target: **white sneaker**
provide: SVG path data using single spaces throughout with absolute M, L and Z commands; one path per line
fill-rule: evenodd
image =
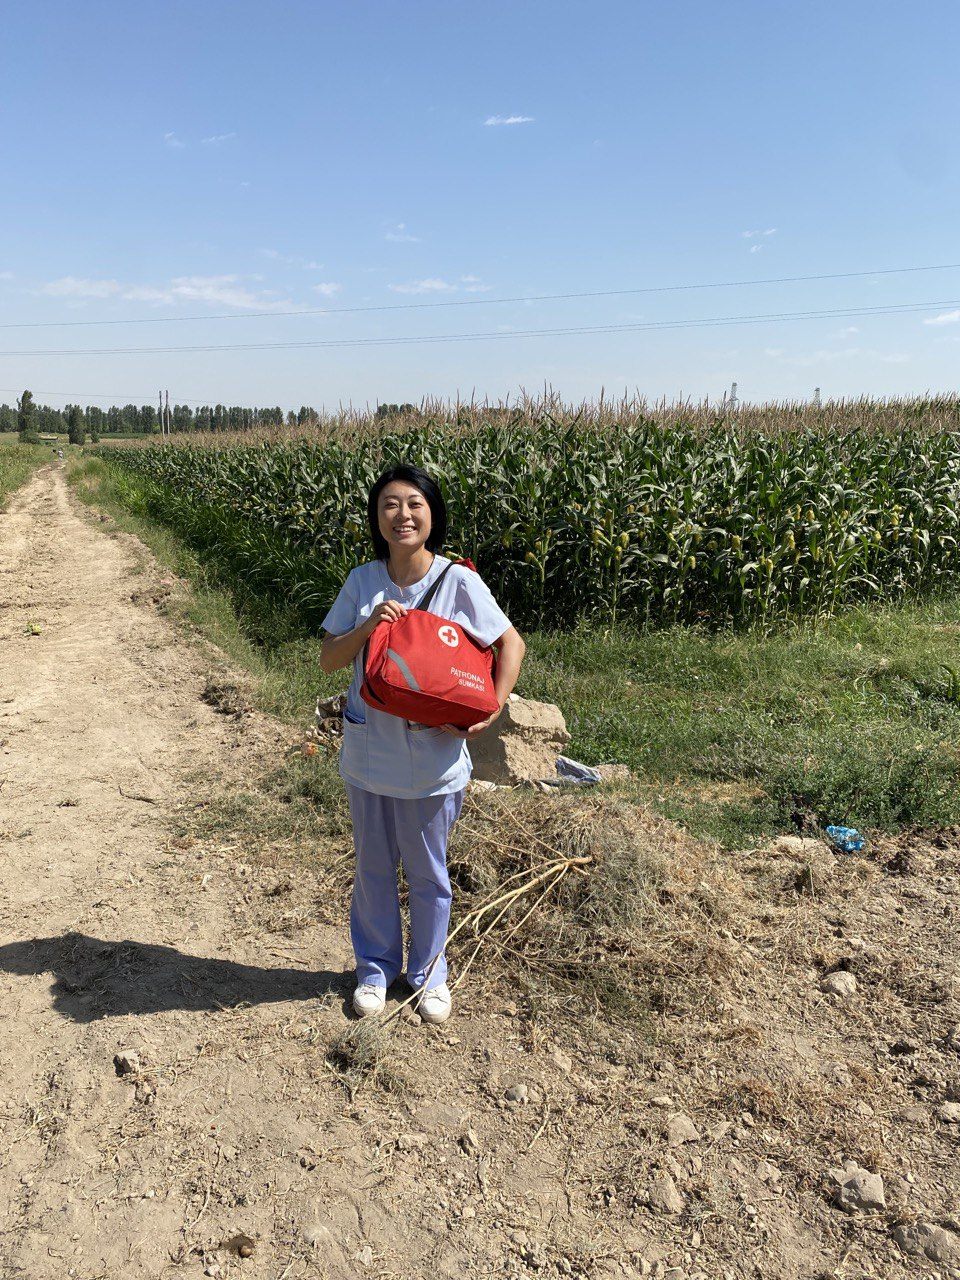
M 369 982 L 358 984 L 354 992 L 353 999 L 353 1007 L 358 1016 L 362 1018 L 382 1012 L 385 1006 L 386 988 Z
M 440 1024 L 445 1022 L 451 1014 L 452 1002 L 451 993 L 445 983 L 420 994 L 415 1004 L 416 1011 L 425 1023 Z

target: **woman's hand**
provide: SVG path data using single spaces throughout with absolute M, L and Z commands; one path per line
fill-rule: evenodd
M 439 726 L 444 732 L 469 740 L 474 738 L 492 725 L 499 717 L 503 709 L 502 704 L 496 712 L 484 720 L 465 729 L 451 724 L 446 724 Z
M 376 606 L 366 622 L 365 627 L 368 635 L 372 634 L 379 623 L 384 622 L 392 623 L 400 620 L 408 611 L 402 603 L 391 600 L 385 600 Z

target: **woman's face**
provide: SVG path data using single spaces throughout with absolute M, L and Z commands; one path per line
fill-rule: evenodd
M 423 493 L 412 484 L 400 480 L 390 482 L 381 492 L 378 499 L 378 522 L 380 532 L 391 550 L 403 548 L 407 552 L 415 552 L 423 547 L 431 533 L 432 517 L 429 505 Z

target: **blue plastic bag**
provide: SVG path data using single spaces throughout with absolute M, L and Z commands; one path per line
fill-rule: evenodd
M 832 842 L 839 848 L 846 852 L 853 852 L 862 850 L 865 845 L 865 839 L 858 830 L 844 826 L 828 825 L 825 829 Z

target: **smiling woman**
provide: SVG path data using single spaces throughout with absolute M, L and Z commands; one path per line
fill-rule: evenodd
M 386 989 L 400 974 L 404 957 L 396 871 L 402 861 L 409 887 L 411 936 L 406 979 L 419 994 L 417 1009 L 426 1022 L 443 1023 L 452 1011 L 444 955 L 452 895 L 446 867 L 446 849 L 450 831 L 459 815 L 472 764 L 466 742 L 496 720 L 517 680 L 525 645 L 478 574 L 440 554 L 447 532 L 446 507 L 438 484 L 420 468 L 400 464 L 383 473 L 368 493 L 368 518 L 376 559 L 352 570 L 322 624 L 326 633 L 319 662 L 326 672 L 354 664 L 346 705 L 340 771 L 348 789 L 357 858 L 350 931 L 358 966 L 354 1010 L 362 1017 L 384 1009 Z M 361 699 L 364 649 L 377 627 L 398 621 L 429 596 L 430 612 L 459 627 L 479 646 L 497 648 L 496 681 L 497 711 L 466 731 L 450 725 L 429 729 L 368 705 Z

